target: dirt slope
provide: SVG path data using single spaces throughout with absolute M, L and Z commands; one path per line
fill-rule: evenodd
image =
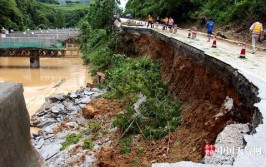
M 124 54 L 133 56 L 138 55 L 150 57 L 155 60 L 161 59 L 161 79 L 169 84 L 168 91 L 172 98 L 183 101 L 182 120 L 180 127 L 174 132 L 169 134 L 159 141 L 145 141 L 142 135 L 137 135 L 133 138 L 133 142 L 130 154 L 122 154 L 118 146 L 114 145 L 101 151 L 99 156 L 100 166 L 144 166 L 156 162 L 174 162 L 184 160 L 188 160 L 196 162 L 200 162 L 204 155 L 203 148 L 206 144 L 214 144 L 216 138 L 226 125 L 237 122 L 245 123 L 251 121 L 252 113 L 248 112 L 246 108 L 241 105 L 237 92 L 231 84 L 224 81 L 221 77 L 190 59 L 186 58 L 166 42 L 156 39 L 152 35 L 126 34 L 121 36 L 119 43 L 118 52 Z M 234 107 L 230 112 L 225 111 L 224 103 L 227 96 L 233 99 Z M 143 148 L 144 152 L 140 153 L 139 148 Z

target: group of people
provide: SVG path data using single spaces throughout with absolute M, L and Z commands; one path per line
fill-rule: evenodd
M 250 30 L 252 33 L 252 54 L 255 54 L 256 50 L 256 45 L 259 39 L 261 39 L 262 40 L 264 35 L 263 32 L 263 25 L 257 20 L 251 25 Z M 176 33 L 177 26 L 178 25 L 174 24 L 174 19 L 171 17 L 166 17 L 162 19 L 161 20 L 159 16 L 157 16 L 155 25 L 158 26 L 159 22 L 163 24 L 163 30 L 167 30 L 169 27 L 170 32 L 172 32 Z M 214 28 L 215 24 L 211 17 L 206 23 L 206 25 L 208 40 L 206 41 L 210 42 L 211 36 L 212 34 L 213 36 Z M 153 25 L 153 19 L 151 15 L 148 15 L 147 21 L 148 21 L 147 29 L 150 25 L 151 28 L 155 27 Z M 197 29 L 195 26 L 191 28 L 191 30 L 192 38 L 196 38 L 197 30 Z M 205 19 L 206 21 L 206 18 Z
M 262 23 L 260 23 L 258 19 L 255 19 L 255 22 L 251 25 L 250 30 L 252 34 L 251 33 L 252 41 L 252 52 L 250 53 L 255 54 L 256 50 L 256 46 L 258 41 L 261 40 L 263 40 L 264 36 L 264 31 Z M 207 32 L 208 36 L 208 40 L 209 42 L 214 29 L 214 23 L 211 18 L 206 24 Z
M 160 19 L 160 16 L 157 16 L 156 19 L 155 26 L 159 27 L 158 26 L 161 22 L 163 25 L 163 30 L 165 30 L 169 29 L 171 33 L 172 32 L 175 32 L 176 28 L 177 30 L 177 25 L 174 24 L 174 19 L 171 17 L 167 18 L 169 17 L 166 17 L 162 19 Z M 153 17 L 150 15 L 148 15 L 147 22 L 148 20 L 147 29 L 150 25 L 151 28 L 155 28 L 154 27 Z

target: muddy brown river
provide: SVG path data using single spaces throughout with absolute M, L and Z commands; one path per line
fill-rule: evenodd
M 92 79 L 89 73 L 88 65 L 83 65 L 82 58 L 40 58 L 40 69 L 31 69 L 29 66 L 29 58 L 13 57 L 0 57 L 0 82 L 19 82 L 23 84 L 24 90 L 24 95 L 29 115 L 33 114 L 41 107 L 45 100 L 45 97 L 55 94 L 60 93 L 67 93 L 76 90 L 82 86 L 84 87 L 88 82 L 92 84 Z

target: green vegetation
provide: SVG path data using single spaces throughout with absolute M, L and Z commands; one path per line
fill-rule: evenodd
M 149 59 L 143 58 L 138 60 L 134 60 L 123 55 L 113 55 L 110 61 L 110 68 L 106 72 L 108 79 L 107 84 L 107 88 L 110 90 L 106 96 L 110 98 L 118 98 L 125 97 L 132 94 L 141 92 L 143 94 L 148 97 L 160 97 L 164 96 L 165 92 L 166 85 L 160 81 L 160 68 L 159 63 L 154 63 Z
M 113 14 L 123 12 L 118 8 L 117 4 L 120 0 L 101 0 L 97 1 L 81 0 L 19 0 L 0 0 L 0 26 L 10 29 L 19 30 L 45 28 L 50 28 L 73 27 L 79 25 L 80 20 L 83 23 L 88 24 L 92 31 L 96 29 L 104 29 L 108 31 L 107 27 L 111 27 Z M 178 23 L 190 20 L 200 22 L 201 19 L 205 17 L 207 18 L 212 17 L 217 24 L 231 23 L 242 24 L 239 26 L 250 26 L 254 18 L 257 18 L 264 22 L 266 21 L 266 2 L 263 0 L 226 0 L 224 1 L 216 0 L 148 0 L 144 1 L 140 0 L 128 0 L 126 7 L 125 13 L 133 13 L 138 18 L 146 19 L 147 15 L 151 14 L 155 17 L 159 16 L 163 17 L 168 16 L 172 16 L 175 20 Z M 58 5 L 60 3 L 67 4 L 68 5 Z
M 84 6 L 79 5 L 75 6 L 76 5 L 68 5 L 61 8 L 60 5 L 52 4 L 46 4 L 56 2 L 51 0 L 49 1 L 44 1 L 48 3 L 44 3 L 34 0 L 0 0 L 0 26 L 9 29 L 17 30 L 36 29 L 43 28 L 41 29 L 53 28 L 72 27 L 77 26 L 80 20 L 88 14 L 87 5 L 82 5 Z
M 81 10 L 85 10 L 87 14 L 88 10 L 89 4 L 71 4 L 67 5 L 51 4 L 42 4 L 44 5 L 54 9 L 57 10 L 61 11 L 65 13 L 66 12 L 72 12 Z
M 22 13 L 17 6 L 16 1 L 14 0 L 1 0 L 0 3 L 0 26 L 8 28 L 9 27 L 13 27 L 15 29 L 21 29 L 23 26 L 19 24 L 18 26 L 16 23 L 19 23 L 23 21 L 23 17 Z
M 144 153 L 144 148 L 140 147 L 141 148 L 138 148 L 136 152 L 138 156 L 139 156 Z
M 141 104 L 139 114 L 130 106 L 125 107 L 126 113 L 118 115 L 112 125 L 119 127 L 123 131 L 127 131 L 127 133 L 141 133 L 141 129 L 146 138 L 152 138 L 159 139 L 165 135 L 170 131 L 175 130 L 179 124 L 180 120 L 180 111 L 179 113 L 180 104 L 171 100 L 166 94 L 165 90 L 166 86 L 160 79 L 160 68 L 159 63 L 153 63 L 152 60 L 143 58 L 138 60 L 134 60 L 126 57 L 122 55 L 114 55 L 111 60 L 110 67 L 106 72 L 108 78 L 106 85 L 109 91 L 105 96 L 109 98 L 130 98 L 132 101 L 131 106 L 137 99 L 136 97 L 138 93 L 141 93 L 147 97 L 146 101 Z
M 94 144 L 93 145 L 92 139 L 88 138 L 84 140 L 83 148 L 85 149 L 89 149 L 93 148 Z
M 65 141 L 61 143 L 62 146 L 60 150 L 64 150 L 65 149 L 71 145 L 78 143 L 81 140 L 83 140 L 83 148 L 85 149 L 89 149 L 93 148 L 94 145 L 92 139 L 90 138 L 85 138 L 84 140 L 84 138 L 86 134 L 82 132 L 80 133 L 71 133 L 67 134 L 66 139 Z
M 111 29 L 113 22 L 113 11 L 119 11 L 115 0 L 95 0 L 90 3 L 89 8 L 89 12 L 80 25 L 81 30 L 83 34 L 80 39 L 81 46 L 81 50 L 83 55 L 84 62 L 93 64 L 91 70 L 92 74 L 96 74 L 96 72 L 101 70 L 109 64 L 111 56 L 114 52 L 115 44 L 115 35 L 111 33 Z
M 59 4 L 58 0 L 37 0 L 37 1 L 45 3 L 55 4 Z
M 66 141 L 62 143 L 61 142 L 62 146 L 60 150 L 64 150 L 65 149 L 69 146 L 73 144 L 79 143 L 78 142 L 80 139 L 80 135 L 78 134 L 73 133 L 69 133 L 68 135 L 67 133 L 66 140 Z
M 189 0 L 191 1 L 183 0 L 148 0 L 144 1 L 138 0 L 129 0 L 127 4 L 125 13 L 135 13 L 136 18 L 147 18 L 148 14 L 152 14 L 155 19 L 158 15 L 162 17 L 168 16 L 172 16 L 177 22 L 182 22 L 195 19 L 199 20 L 204 16 L 208 17 L 212 17 L 216 22 L 221 24 L 224 23 L 237 22 L 235 23 L 249 22 L 247 23 L 253 22 L 254 17 L 266 22 L 266 2 L 263 0 L 226 0 L 222 1 L 218 0 Z
M 89 11 L 88 6 L 88 4 L 78 4 L 60 5 L 48 4 L 44 4 L 46 7 L 51 8 L 57 11 L 61 11 L 59 12 L 62 13 L 65 24 L 64 27 L 74 27 L 78 26 L 81 20 L 86 16 Z
M 87 123 L 86 129 L 83 130 L 79 133 L 71 133 L 67 134 L 66 139 L 65 141 L 61 143 L 62 145 L 61 151 L 62 150 L 66 149 L 70 145 L 78 143 L 81 139 L 81 142 L 83 139 L 83 148 L 86 149 L 90 149 L 94 146 L 93 144 L 93 140 L 98 137 L 98 132 L 100 131 L 101 127 L 101 126 L 100 122 L 96 120 L 92 120 Z M 93 135 L 93 138 L 88 138 L 87 136 L 89 135 Z
M 262 0 L 251 1 L 249 0 L 237 0 L 239 1 L 231 0 L 223 1 L 215 0 L 211 0 L 213 1 L 208 1 L 202 8 L 202 9 L 199 13 L 202 15 L 207 15 L 205 16 L 213 17 L 219 23 L 226 23 L 233 22 L 240 23 L 244 21 L 248 21 L 253 22 L 253 19 L 256 18 L 261 19 L 265 21 L 266 13 L 265 8 L 266 10 L 266 2 Z
M 93 121 L 89 121 L 87 125 L 87 130 L 94 133 L 98 132 L 101 128 L 101 126 L 100 122 L 96 120 L 91 120 Z
M 134 159 L 130 161 L 129 166 L 132 167 L 136 167 L 140 166 L 141 160 L 141 158 L 137 157 L 134 158 Z
M 83 36 L 84 40 L 88 43 L 84 43 L 81 48 L 83 52 L 83 58 L 86 63 L 91 63 L 91 70 L 92 74 L 97 74 L 95 73 L 108 65 L 110 61 L 111 57 L 111 55 L 114 53 L 112 48 L 113 48 L 115 41 L 115 36 L 111 34 L 107 34 L 107 31 L 104 29 L 94 29 L 96 30 L 91 30 L 91 33 L 89 33 L 89 38 L 85 35 Z
M 108 129 L 104 129 L 101 134 L 103 135 L 101 136 L 107 136 L 105 135 L 110 134 L 110 131 Z
M 120 142 L 119 144 L 121 153 L 123 154 L 127 154 L 131 152 L 131 149 L 132 139 L 129 135 L 129 137 L 123 138 Z
M 152 60 L 143 58 L 138 60 L 126 57 L 125 55 L 113 54 L 116 47 L 116 36 L 110 30 L 111 25 L 113 20 L 112 17 L 113 10 L 115 9 L 115 1 L 102 0 L 101 3 L 98 1 L 92 1 L 89 10 L 88 16 L 83 21 L 81 25 L 83 36 L 80 38 L 84 61 L 91 64 L 92 73 L 94 74 L 98 71 L 104 71 L 108 79 L 105 84 L 105 86 L 109 92 L 104 97 L 109 98 L 130 99 L 131 103 L 125 108 L 126 112 L 123 114 L 118 114 L 112 125 L 118 127 L 124 132 L 126 131 L 126 134 L 142 133 L 146 138 L 159 139 L 171 131 L 175 130 L 179 124 L 180 120 L 180 111 L 179 113 L 180 104 L 171 100 L 166 94 L 166 84 L 163 83 L 160 78 L 160 62 L 152 62 Z M 132 106 L 138 99 L 138 94 L 146 95 L 147 100 L 142 104 L 137 112 Z M 114 6 L 112 8 L 108 6 Z M 95 20 L 99 20 L 96 23 Z
M 152 138 L 159 139 L 171 131 L 175 130 L 179 124 L 180 120 L 180 111 L 179 113 L 180 103 L 173 102 L 165 93 L 166 86 L 160 79 L 160 67 L 159 63 L 153 63 L 152 60 L 143 58 L 138 60 L 134 60 L 123 55 L 113 54 L 113 51 L 110 46 L 111 40 L 107 42 L 108 36 L 105 30 L 98 30 L 98 34 L 102 31 L 104 35 L 95 35 L 94 38 L 91 38 L 85 47 L 92 48 L 91 46 L 95 46 L 90 53 L 86 53 L 84 60 L 91 63 L 94 71 L 94 73 L 101 69 L 109 69 L 105 71 L 108 79 L 105 85 L 109 92 L 103 96 L 109 98 L 118 98 L 122 99 L 129 98 L 131 99 L 131 105 L 138 100 L 137 94 L 141 93 L 147 97 L 147 99 L 140 107 L 140 114 L 136 115 L 136 111 L 130 106 L 125 107 L 126 113 L 117 115 L 113 125 L 119 127 L 123 132 L 129 127 L 126 133 L 140 133 L 139 125 L 142 129 L 143 133 L 147 138 Z M 134 120 L 133 124 L 130 123 Z

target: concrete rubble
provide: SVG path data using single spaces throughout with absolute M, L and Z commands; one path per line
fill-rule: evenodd
M 70 146 L 64 150 L 60 150 L 62 147 L 61 143 L 64 142 L 68 133 L 77 133 L 85 129 L 84 125 L 87 121 L 82 115 L 82 107 L 85 107 L 87 103 L 94 99 L 98 98 L 104 93 L 106 93 L 106 90 L 102 90 L 95 88 L 82 88 L 73 93 L 63 94 L 58 94 L 51 97 L 46 98 L 46 102 L 41 110 L 33 115 L 31 118 L 31 127 L 37 127 L 41 129 L 38 133 L 32 133 L 32 144 L 45 160 L 46 162 L 46 166 L 60 166 L 77 162 L 81 159 L 83 159 L 81 166 L 90 166 L 95 160 L 94 154 L 100 149 L 100 146 L 107 146 L 111 144 L 111 141 L 103 139 L 97 140 L 93 142 L 94 146 L 90 151 L 84 149 L 78 150 L 75 154 L 71 155 L 71 152 L 74 152 L 81 145 L 80 141 L 76 144 Z M 66 128 L 62 128 L 62 131 L 54 132 L 61 126 L 64 121 Z
M 233 165 L 236 156 L 242 152 L 245 148 L 245 145 L 244 134 L 248 134 L 250 132 L 250 128 L 248 124 L 231 124 L 227 126 L 226 126 L 223 131 L 219 134 L 216 140 L 215 145 L 216 151 L 210 156 L 205 155 L 203 162 L 205 164 L 210 164 L 217 165 L 215 164 L 226 165 Z

